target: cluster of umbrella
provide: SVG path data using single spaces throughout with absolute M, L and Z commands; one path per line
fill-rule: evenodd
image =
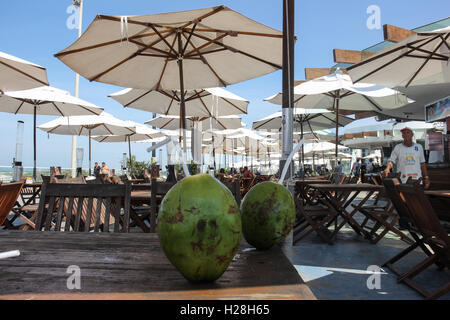
M 236 154 L 246 154 L 260 158 L 279 151 L 279 134 L 282 128 L 282 113 L 278 112 L 253 123 L 252 130 L 245 129 L 239 114 L 247 114 L 249 101 L 221 88 L 282 69 L 282 32 L 256 22 L 225 6 L 209 8 L 178 12 L 128 17 L 98 15 L 80 38 L 55 56 L 72 69 L 91 81 L 96 81 L 129 88 L 109 96 L 125 107 L 156 113 L 161 115 L 145 123 L 162 130 L 179 130 L 179 138 L 183 137 L 183 149 L 187 150 L 187 129 L 203 133 L 203 141 L 193 141 L 193 154 L 200 154 L 209 148 L 212 153 Z M 306 138 L 321 140 L 317 130 L 335 128 L 335 160 L 339 158 L 338 128 L 350 124 L 354 119 L 339 114 L 341 110 L 384 112 L 404 107 L 415 101 L 405 96 L 406 88 L 415 85 L 426 85 L 450 82 L 448 61 L 450 56 L 450 28 L 425 33 L 419 33 L 374 55 L 360 63 L 347 68 L 348 74 L 338 70 L 333 74 L 303 82 L 294 88 L 294 129 L 299 131 L 299 140 Z M 36 115 L 58 115 L 62 117 L 38 127 L 48 133 L 89 136 L 100 142 L 128 142 L 131 159 L 131 141 L 144 141 L 170 135 L 150 128 L 144 125 L 120 120 L 104 112 L 102 108 L 72 96 L 68 92 L 49 87 L 45 68 L 0 52 L 0 112 L 34 114 L 34 138 L 36 135 Z M 283 99 L 281 92 L 264 100 L 281 106 Z M 303 147 L 301 161 L 312 151 Z M 36 137 L 34 141 L 34 167 L 36 167 Z M 126 38 L 116 30 L 125 30 L 127 34 Z M 255 130 L 267 132 L 256 135 Z

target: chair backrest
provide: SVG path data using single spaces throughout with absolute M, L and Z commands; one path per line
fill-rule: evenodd
M 388 197 L 396 210 L 398 215 L 402 218 L 408 220 L 406 221 L 412 222 L 411 215 L 407 206 L 406 205 L 404 196 L 398 191 L 397 186 L 401 185 L 400 179 L 396 178 L 386 178 L 382 180 L 382 182 L 385 188 L 384 194 Z
M 412 221 L 417 228 L 424 237 L 425 239 L 436 238 L 442 241 L 446 244 L 447 250 L 450 250 L 450 238 L 440 222 L 423 190 L 419 185 L 413 184 L 400 184 L 396 187 L 404 198 L 407 207 L 411 216 Z
M 150 228 L 150 232 L 156 232 L 156 218 L 159 208 L 160 201 L 167 193 L 177 182 L 162 182 L 155 180 L 157 179 L 152 179 L 151 186 L 151 207 Z
M 4 184 L 0 184 L 0 227 L 4 222 L 14 206 L 19 196 L 23 186 L 26 180 L 22 180 L 19 182 Z
M 240 207 L 241 199 L 240 180 L 235 180 L 233 181 L 228 181 L 222 182 L 232 193 L 238 205 Z
M 90 230 L 108 232 L 110 224 L 114 224 L 114 232 L 129 232 L 130 208 L 130 202 L 131 188 L 130 184 L 105 184 L 100 186 L 93 184 L 49 183 L 44 183 L 42 187 L 41 195 L 36 223 L 36 231 L 44 230 L 86 232 Z M 65 225 L 62 223 L 65 216 Z

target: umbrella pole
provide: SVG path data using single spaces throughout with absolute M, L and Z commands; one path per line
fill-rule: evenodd
M 337 166 L 338 156 L 338 143 L 339 139 L 338 135 L 339 119 L 339 106 L 340 94 L 340 90 L 338 90 L 336 94 L 335 101 L 336 121 L 336 137 L 335 156 L 335 167 Z
M 131 148 L 130 135 L 127 136 L 128 140 L 129 151 L 130 165 L 130 175 L 132 175 L 132 171 L 133 167 L 132 160 Z
M 34 117 L 33 121 L 34 121 L 33 135 L 34 153 L 34 158 L 33 175 L 33 182 L 36 182 L 36 104 L 34 107 Z
M 180 86 L 181 100 L 180 107 L 180 111 L 181 127 L 183 135 L 183 148 L 185 155 L 187 150 L 186 131 L 185 133 L 186 126 L 186 122 L 185 115 L 186 117 L 185 106 L 185 97 L 184 86 L 183 63 L 183 59 L 182 57 L 183 51 L 181 39 L 181 32 L 177 32 L 178 42 L 178 51 L 179 55 L 177 63 L 178 63 L 179 70 Z
M 91 166 L 92 168 L 91 163 L 91 129 L 89 129 L 89 176 L 91 176 Z

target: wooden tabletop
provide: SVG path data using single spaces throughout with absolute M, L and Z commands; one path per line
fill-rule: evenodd
M 425 190 L 425 194 L 431 196 L 442 197 L 446 198 L 450 198 L 450 190 Z
M 157 234 L 141 233 L 120 234 L 116 233 L 37 232 L 31 231 L 0 231 L 1 252 L 20 249 L 20 256 L 11 258 L 0 259 L 0 299 L 166 299 L 170 300 L 185 299 L 302 299 L 315 300 L 315 296 L 303 282 L 295 269 L 278 246 L 266 251 L 256 251 L 243 240 L 237 254 L 225 273 L 213 283 L 194 284 L 187 281 L 168 260 L 160 246 Z M 68 289 L 68 283 L 75 283 L 69 279 L 74 273 L 67 273 L 69 266 L 79 266 L 81 278 L 80 284 L 81 289 Z
M 364 183 L 360 184 L 309 184 L 312 188 L 324 191 L 380 191 L 384 190 L 384 187 L 380 185 L 369 184 L 367 183 Z
M 328 180 L 318 179 L 307 179 L 303 180 L 299 180 L 295 181 L 296 185 L 302 185 L 319 184 L 330 184 L 332 183 Z

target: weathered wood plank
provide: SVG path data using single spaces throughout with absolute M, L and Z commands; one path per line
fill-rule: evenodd
M 383 26 L 384 40 L 396 43 L 401 41 L 415 34 L 415 32 L 410 30 L 398 27 L 391 25 L 387 24 Z
M 334 49 L 333 52 L 334 60 L 336 63 L 340 63 L 353 64 L 358 63 L 367 58 L 372 56 L 376 53 L 374 52 L 358 51 L 354 50 L 336 49 Z

